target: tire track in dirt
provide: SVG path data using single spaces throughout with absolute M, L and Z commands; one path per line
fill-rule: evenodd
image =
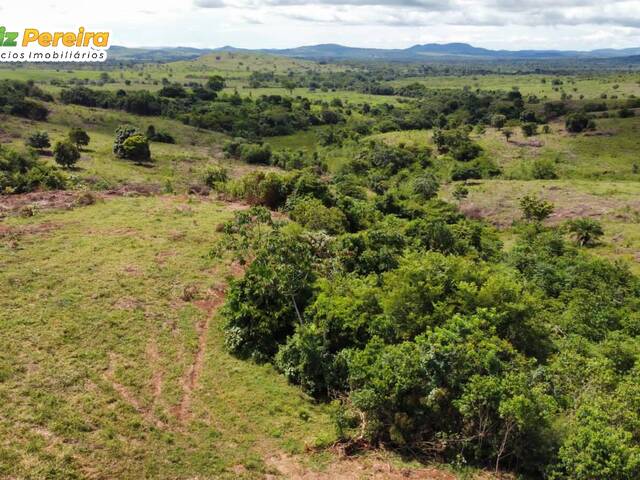
M 153 401 L 153 405 L 157 404 L 162 393 L 164 372 L 161 367 L 161 361 L 158 349 L 157 337 L 153 336 L 150 341 L 147 348 L 147 354 L 153 370 L 152 383 Z
M 224 287 L 218 287 L 211 292 L 209 299 L 196 301 L 194 304 L 205 312 L 205 318 L 196 325 L 198 336 L 198 346 L 192 363 L 187 370 L 182 380 L 183 394 L 180 402 L 175 412 L 176 417 L 180 423 L 184 423 L 189 420 L 191 413 L 191 408 L 193 393 L 197 389 L 198 383 L 204 364 L 208 336 L 211 320 L 224 301 L 225 297 L 225 291 Z
M 105 379 L 109 382 L 112 388 L 118 393 L 120 397 L 143 417 L 147 422 L 156 426 L 157 427 L 163 427 L 163 423 L 153 415 L 149 408 L 145 407 L 126 387 L 118 382 L 115 377 L 115 357 L 110 355 L 108 368 L 104 374 Z

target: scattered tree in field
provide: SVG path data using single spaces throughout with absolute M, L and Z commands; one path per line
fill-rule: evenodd
M 71 129 L 68 135 L 69 141 L 75 145 L 79 150 L 83 146 L 87 146 L 90 141 L 90 137 L 86 131 L 79 127 L 76 127 Z
M 496 114 L 491 117 L 491 126 L 497 129 L 502 129 L 505 125 L 507 121 L 507 117 L 504 115 L 500 114 Z
M 529 137 L 537 135 L 538 131 L 538 125 L 535 123 L 531 122 L 527 122 L 527 123 L 522 124 L 521 128 L 524 136 Z
M 467 187 L 463 184 L 457 184 L 452 194 L 455 199 L 459 202 L 467 198 L 469 194 L 469 191 Z
M 221 91 L 225 86 L 225 82 L 224 78 L 218 75 L 214 75 L 207 80 L 206 84 L 206 88 L 212 91 L 217 92 Z
M 68 168 L 76 164 L 80 157 L 80 153 L 78 149 L 74 144 L 69 141 L 61 141 L 56 143 L 53 152 L 55 161 L 60 165 L 66 168 Z
M 591 130 L 595 129 L 595 122 L 585 113 L 581 112 L 578 112 L 567 115 L 565 123 L 566 128 L 568 132 L 574 133 L 578 133 L 582 132 L 586 130 Z
M 165 132 L 157 131 L 154 125 L 149 125 L 146 132 L 146 136 L 149 141 L 157 142 L 160 143 L 175 144 L 175 138 L 170 134 Z
M 115 155 L 119 158 L 127 158 L 123 146 L 125 141 L 131 136 L 137 133 L 137 131 L 134 127 L 128 126 L 121 126 L 116 129 L 116 137 L 114 142 L 113 151 Z
M 601 237 L 604 235 L 604 231 L 600 222 L 596 220 L 588 218 L 580 218 L 569 221 L 567 225 L 570 233 L 578 245 L 588 247 L 596 245 Z
M 151 158 L 148 139 L 142 134 L 137 133 L 130 136 L 124 141 L 122 146 L 124 154 L 124 157 L 137 163 L 141 163 L 148 162 Z
M 27 145 L 38 150 L 42 150 L 50 147 L 51 145 L 48 133 L 45 131 L 36 131 L 29 136 L 26 141 Z
M 554 206 L 549 202 L 531 195 L 525 195 L 520 202 L 520 206 L 523 216 L 526 221 L 532 221 L 541 222 L 548 218 L 554 212 Z
M 284 88 L 291 94 L 293 94 L 293 90 L 296 88 L 296 84 L 294 81 L 288 80 L 286 80 L 282 82 L 283 89 Z

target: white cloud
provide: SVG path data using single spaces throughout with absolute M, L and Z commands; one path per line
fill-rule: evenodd
M 289 47 L 317 43 L 340 43 L 356 46 L 403 48 L 416 43 L 462 41 L 485 47 L 514 49 L 529 48 L 582 49 L 640 46 L 640 0 L 610 0 L 606 2 L 590 0 L 207 0 L 111 0 L 107 2 L 88 2 L 84 0 L 62 0 L 53 5 L 50 0 L 31 0 L 3 6 L 2 24 L 8 27 L 35 27 L 45 29 L 74 29 L 81 25 L 89 28 L 110 30 L 115 43 L 136 46 L 146 45 L 215 47 L 227 44 L 251 48 Z

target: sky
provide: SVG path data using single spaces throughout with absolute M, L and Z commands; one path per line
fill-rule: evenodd
M 105 1 L 71 0 L 25 0 L 0 4 L 0 23 L 9 29 L 36 28 L 47 31 L 72 31 L 83 25 L 88 30 L 111 31 L 112 44 L 130 46 L 182 46 L 213 48 L 228 45 L 245 48 L 283 48 L 324 43 L 338 43 L 349 46 L 384 48 L 405 48 L 416 44 L 462 42 L 493 49 L 536 49 L 589 50 L 599 48 L 640 47 L 640 1 L 593 0 L 350 0 L 343 2 L 336 0 L 109 0 Z

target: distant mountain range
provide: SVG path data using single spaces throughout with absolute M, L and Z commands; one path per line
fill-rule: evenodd
M 552 59 L 600 59 L 628 57 L 640 54 L 640 48 L 614 49 L 604 49 L 589 51 L 535 50 L 521 50 L 517 51 L 501 50 L 493 50 L 477 47 L 464 43 L 458 43 L 438 44 L 432 44 L 417 45 L 404 49 L 381 49 L 348 47 L 336 44 L 324 44 L 286 49 L 275 49 L 245 50 L 227 46 L 214 50 L 219 51 L 256 52 L 256 51 L 289 57 L 319 60 L 370 60 L 411 61 L 441 59 L 513 60 L 517 59 L 524 60 L 531 59 L 535 60 Z
M 349 47 L 337 44 L 324 44 L 284 49 L 244 49 L 228 46 L 212 49 L 202 49 L 183 47 L 140 48 L 112 47 L 109 52 L 112 61 L 170 61 L 190 59 L 214 52 L 225 52 L 264 53 L 302 59 L 319 60 L 375 60 L 398 61 L 473 60 L 483 61 L 502 60 L 541 60 L 586 59 L 592 60 L 627 59 L 635 64 L 640 57 L 640 48 L 612 49 L 603 49 L 587 51 L 539 50 L 493 50 L 477 47 L 464 43 L 439 44 L 431 43 L 422 45 L 417 45 L 404 49 L 384 49 Z

